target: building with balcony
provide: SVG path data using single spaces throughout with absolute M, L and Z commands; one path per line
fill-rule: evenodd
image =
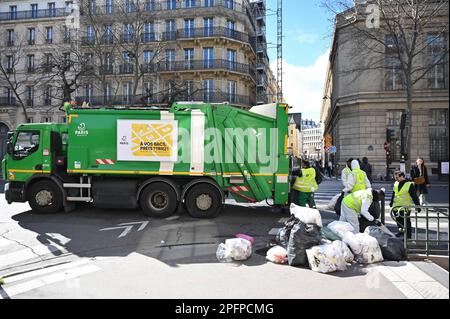
M 106 104 L 167 104 L 174 100 L 199 101 L 218 103 L 228 102 L 244 108 L 252 105 L 272 102 L 273 97 L 266 92 L 270 82 L 267 78 L 268 59 L 258 65 L 258 37 L 265 39 L 265 30 L 258 21 L 265 12 L 258 11 L 258 17 L 255 3 L 244 0 L 200 0 L 154 1 L 150 0 L 132 1 L 87 0 L 82 2 L 81 11 L 81 48 L 85 54 L 92 55 L 93 61 L 98 61 L 93 74 L 83 76 L 82 85 L 78 92 L 77 99 L 95 105 Z M 260 56 L 267 56 L 267 46 L 260 43 Z

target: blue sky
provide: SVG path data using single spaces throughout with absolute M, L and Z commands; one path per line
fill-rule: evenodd
M 283 31 L 284 35 L 283 46 L 284 73 L 283 78 L 285 101 L 294 106 L 294 111 L 303 113 L 303 118 L 310 118 L 319 121 L 320 107 L 323 96 L 323 86 L 328 59 L 332 31 L 328 20 L 329 14 L 324 8 L 320 7 L 320 0 L 283 0 Z M 267 22 L 267 36 L 269 44 L 269 54 L 272 68 L 276 73 L 276 50 L 275 45 L 277 40 L 275 11 L 277 4 L 277 0 L 267 0 L 268 15 Z

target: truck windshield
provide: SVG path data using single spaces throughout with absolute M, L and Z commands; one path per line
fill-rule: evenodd
M 14 148 L 14 152 L 13 155 L 15 159 L 20 159 L 24 158 L 37 151 L 39 148 L 40 135 L 38 131 L 24 131 L 20 132 L 19 131 Z

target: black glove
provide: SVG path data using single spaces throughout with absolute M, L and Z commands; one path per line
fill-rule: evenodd
M 377 220 L 375 222 L 376 226 L 381 227 L 383 224 L 382 225 L 381 221 Z

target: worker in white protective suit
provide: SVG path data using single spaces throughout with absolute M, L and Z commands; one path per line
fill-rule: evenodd
M 342 170 L 341 177 L 342 183 L 345 190 L 347 187 L 348 176 L 350 175 L 352 171 L 351 168 L 351 164 L 353 160 L 353 158 L 349 158 L 346 163 L 346 167 Z M 342 194 L 341 192 L 333 197 L 329 203 L 326 208 L 328 210 L 334 210 L 336 204 Z
M 347 222 L 353 226 L 355 234 L 356 233 L 360 232 L 360 218 L 364 217 L 367 221 L 371 222 L 375 220 L 374 216 L 370 215 L 369 209 L 372 204 L 374 200 L 378 200 L 378 193 L 369 188 L 369 189 L 357 191 L 353 193 L 347 195 L 343 200 L 341 206 L 341 212 L 340 221 Z
M 372 188 L 372 186 L 366 174 L 363 170 L 361 170 L 358 160 L 353 160 L 351 163 L 351 172 L 348 176 L 347 180 L 347 184 L 342 192 L 347 193 L 352 193 L 358 191 Z

